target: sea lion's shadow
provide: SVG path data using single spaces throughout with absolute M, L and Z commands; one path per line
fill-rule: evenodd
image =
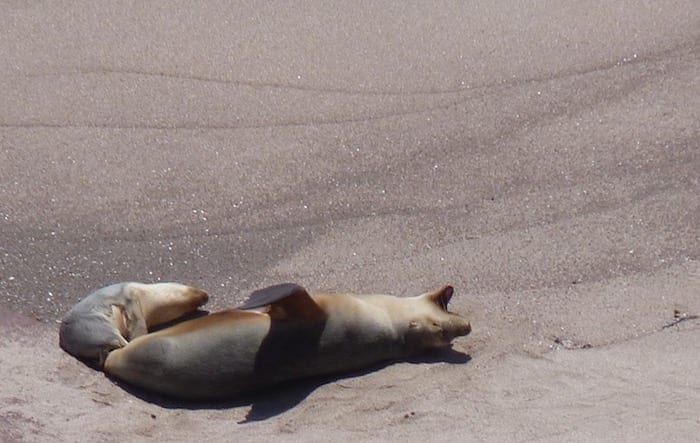
M 343 379 L 360 377 L 382 369 L 390 365 L 402 362 L 414 364 L 444 363 L 459 364 L 466 364 L 471 360 L 471 356 L 450 347 L 431 351 L 410 359 L 384 362 L 361 370 L 343 373 L 291 381 L 243 395 L 234 400 L 206 402 L 183 401 L 148 392 L 114 379 L 113 382 L 129 393 L 147 402 L 155 404 L 168 409 L 226 409 L 250 405 L 251 408 L 242 423 L 265 420 L 283 413 L 297 405 L 307 397 L 320 386 Z

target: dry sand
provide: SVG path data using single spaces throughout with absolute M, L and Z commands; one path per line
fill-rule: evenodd
M 570 2 L 537 1 L 343 5 L 313 1 L 302 5 L 171 2 L 0 2 L 0 332 L 0 439 L 36 441 L 230 440 L 287 441 L 448 440 L 452 441 L 695 440 L 700 433 L 700 164 L 700 4 L 696 1 L 590 1 Z M 341 377 L 295 384 L 227 404 L 196 406 L 168 402 L 124 389 L 59 350 L 56 321 L 79 299 L 97 287 L 124 280 L 146 281 L 173 280 L 209 289 L 214 309 L 237 304 L 255 287 L 292 280 L 313 290 L 415 294 L 448 283 L 458 289 L 452 308 L 471 317 L 474 333 L 455 342 L 454 350 Z

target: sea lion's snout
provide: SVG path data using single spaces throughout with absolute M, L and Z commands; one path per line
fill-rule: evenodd
M 468 335 L 471 331 L 471 327 L 470 322 L 466 321 L 462 321 L 455 329 L 455 337 Z
M 466 321 L 463 321 L 461 325 L 457 328 L 455 337 L 464 336 L 465 336 L 471 333 L 471 326 L 470 322 Z
M 445 324 L 442 329 L 443 339 L 445 343 L 449 343 L 456 338 L 459 337 L 465 336 L 471 333 L 471 327 L 470 322 L 460 316 L 456 314 L 450 314 L 454 317 L 450 321 Z

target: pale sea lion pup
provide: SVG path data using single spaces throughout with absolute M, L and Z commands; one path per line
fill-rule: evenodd
M 354 370 L 385 360 L 404 358 L 431 348 L 448 346 L 455 337 L 467 335 L 471 329 L 469 321 L 447 310 L 448 303 L 453 294 L 453 287 L 447 286 L 433 292 L 406 298 L 383 295 L 309 295 L 304 288 L 291 284 L 283 284 L 254 292 L 246 303 L 238 309 L 230 310 L 183 322 L 169 328 L 137 338 L 124 347 L 110 352 L 103 369 L 111 376 L 147 390 L 178 398 L 199 400 L 225 398 L 253 389 L 292 379 Z M 264 307 L 260 312 L 249 310 Z
M 62 320 L 59 332 L 59 344 L 66 351 L 76 357 L 102 367 L 107 354 L 113 350 L 126 346 L 130 340 L 148 333 L 149 329 L 176 319 L 195 310 L 208 301 L 208 296 L 205 291 L 176 283 L 166 283 L 146 284 L 129 282 L 116 284 L 102 288 L 90 294 L 71 309 Z

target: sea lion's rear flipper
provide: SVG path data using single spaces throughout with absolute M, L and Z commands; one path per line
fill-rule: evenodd
M 208 297 L 205 291 L 176 283 L 165 283 L 147 284 L 128 282 L 104 287 L 90 294 L 74 306 L 63 318 L 59 330 L 59 345 L 68 353 L 101 369 L 107 355 L 112 351 L 126 346 L 131 340 L 148 333 L 151 328 L 178 318 L 195 310 L 207 301 Z
M 130 283 L 129 288 L 132 297 L 138 299 L 141 312 L 148 330 L 172 321 L 192 312 L 208 302 L 208 294 L 204 290 L 176 283 L 156 283 L 152 284 Z
M 302 286 L 291 283 L 285 283 L 264 288 L 253 292 L 248 299 L 237 309 L 246 310 L 268 306 L 267 313 L 273 319 L 284 319 L 292 317 L 303 318 L 313 318 L 323 316 L 324 312 Z

